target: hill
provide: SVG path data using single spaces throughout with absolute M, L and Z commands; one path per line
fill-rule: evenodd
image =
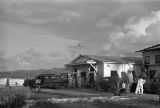
M 30 77 L 31 78 L 37 76 L 35 75 L 43 74 L 58 73 L 66 73 L 67 71 L 67 69 L 65 68 L 51 68 L 53 69 L 44 70 L 46 69 L 34 70 L 18 70 L 14 71 L 0 72 L 0 78 L 8 78 L 6 77 L 13 78 L 25 78 Z

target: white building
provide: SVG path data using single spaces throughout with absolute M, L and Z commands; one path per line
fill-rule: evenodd
M 92 85 L 94 84 L 97 79 L 100 79 L 106 77 L 110 77 L 116 75 L 117 73 L 120 78 L 122 72 L 128 72 L 126 71 L 130 70 L 135 73 L 135 71 L 140 71 L 141 61 L 142 63 L 142 58 L 140 57 L 124 57 L 106 56 L 86 55 L 80 55 L 77 57 L 69 63 L 65 65 L 68 69 L 68 72 L 70 76 L 70 84 L 73 83 L 74 83 L 75 87 L 80 87 L 87 84 Z

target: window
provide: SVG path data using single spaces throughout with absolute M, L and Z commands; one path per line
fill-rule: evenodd
M 95 69 L 92 67 L 90 67 L 90 71 L 94 71 Z
M 111 71 L 111 77 L 117 77 L 118 75 L 117 71 Z
M 74 70 L 75 74 L 78 70 L 76 67 Z
M 160 64 L 160 55 L 156 55 L 155 58 L 155 62 L 156 64 Z
M 81 72 L 81 77 L 85 82 L 86 80 L 86 72 Z
M 145 56 L 145 62 L 144 60 L 145 64 L 150 64 L 150 56 Z

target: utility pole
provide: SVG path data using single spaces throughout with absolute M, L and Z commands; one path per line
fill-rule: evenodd
M 78 46 L 80 50 L 80 54 L 84 55 L 82 54 L 84 54 L 83 47 L 83 43 L 79 42 L 81 43 L 78 43 Z

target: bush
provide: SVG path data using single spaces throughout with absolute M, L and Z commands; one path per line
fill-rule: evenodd
M 1 88 L 0 91 L 0 108 L 22 108 L 23 105 L 25 105 L 25 100 L 29 98 L 30 94 L 30 92 L 29 88 L 19 87 L 7 87 L 5 88 Z
M 102 80 L 99 82 L 100 88 L 107 92 L 108 92 L 111 87 L 109 86 L 108 81 L 107 81 L 103 79 L 104 80 Z
M 144 92 L 149 93 L 156 93 L 160 91 L 160 81 L 155 78 L 154 80 L 147 80 L 144 85 Z
M 130 87 L 130 91 L 133 92 L 135 92 L 137 86 L 137 82 L 133 82 Z
M 109 77 L 111 78 L 107 78 L 103 79 L 99 82 L 100 88 L 107 92 L 113 92 L 114 91 L 116 87 L 115 86 L 115 80 L 114 82 L 113 78 Z
M 151 93 L 152 89 L 151 90 L 152 82 L 151 81 L 147 81 L 144 83 L 144 87 L 142 88 L 144 88 L 144 92 L 149 93 Z

